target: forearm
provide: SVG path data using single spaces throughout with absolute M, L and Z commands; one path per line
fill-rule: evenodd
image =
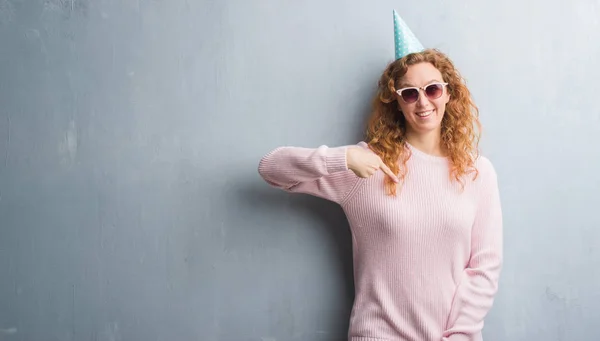
M 346 159 L 346 147 L 336 147 L 332 148 L 325 146 L 321 146 L 317 148 L 287 147 L 280 147 L 273 150 L 263 157 L 260 161 L 258 169 L 259 173 L 263 179 L 274 186 L 285 189 L 289 189 L 293 186 L 300 183 L 317 180 L 321 177 L 341 171 L 347 170 Z

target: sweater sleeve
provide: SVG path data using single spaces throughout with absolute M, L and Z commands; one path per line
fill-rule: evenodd
M 347 168 L 346 157 L 347 146 L 331 147 L 322 145 L 317 148 L 287 147 L 279 147 L 271 151 L 260 160 L 258 171 L 261 177 L 270 185 L 292 193 L 304 193 L 323 198 L 340 204 L 346 197 L 360 178 Z
M 481 169 L 481 179 L 476 216 L 472 227 L 470 260 L 462 275 L 462 279 L 457 289 L 451 308 L 448 321 L 448 325 L 443 335 L 442 341 L 479 341 L 484 323 L 484 318 L 492 307 L 494 299 L 498 289 L 498 283 L 503 261 L 503 239 L 502 232 L 503 226 L 500 197 L 497 182 L 497 175 L 491 163 L 486 158 Z

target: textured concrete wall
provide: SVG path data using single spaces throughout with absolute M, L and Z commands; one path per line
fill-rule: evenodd
M 600 319 L 600 225 L 598 195 L 600 191 L 600 115 L 596 83 L 600 76 L 600 4 L 593 0 L 504 2 L 316 1 L 0 0 L 0 340 L 65 340 L 344 341 L 353 294 L 350 235 L 340 208 L 312 197 L 286 195 L 266 186 L 255 171 L 262 154 L 279 145 L 319 146 L 355 143 L 360 139 L 376 78 L 393 56 L 392 9 L 397 9 L 424 44 L 448 52 L 466 77 L 480 107 L 484 126 L 483 151 L 497 167 L 504 204 L 506 259 L 499 296 L 483 330 L 487 341 L 591 341 L 600 339 L 597 324 Z

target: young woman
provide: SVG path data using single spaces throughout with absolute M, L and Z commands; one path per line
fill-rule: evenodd
M 259 173 L 267 183 L 289 192 L 309 194 L 336 202 L 342 207 L 348 219 L 353 239 L 353 254 L 356 295 L 350 319 L 349 341 L 480 341 L 485 317 L 492 306 L 497 289 L 502 263 L 502 216 L 496 172 L 490 161 L 478 153 L 478 112 L 459 73 L 447 56 L 437 50 L 422 49 L 404 54 L 389 65 L 381 75 L 365 140 L 356 145 L 331 147 L 323 145 L 316 148 L 279 147 L 266 154 L 259 163 Z

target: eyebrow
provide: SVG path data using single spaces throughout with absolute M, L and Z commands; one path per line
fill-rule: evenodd
M 416 86 L 409 83 L 401 83 L 399 88 L 412 87 L 416 87 Z M 429 81 L 424 84 L 430 84 L 434 82 L 442 82 L 436 79 L 433 79 Z

